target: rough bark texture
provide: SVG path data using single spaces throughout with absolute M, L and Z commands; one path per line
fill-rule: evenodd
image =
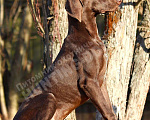
M 148 45 L 150 42 L 150 30 L 147 30 L 146 27 L 149 28 L 150 28 L 150 10 L 148 5 L 147 2 L 144 2 L 144 11 L 142 25 L 145 28 L 140 29 L 137 35 L 136 44 L 133 59 L 133 73 L 130 75 L 132 75 L 130 79 L 130 91 L 127 110 L 127 120 L 140 120 L 142 116 L 143 111 L 147 95 L 149 89 L 150 71 L 150 66 L 149 55 L 147 52 L 147 51 L 150 46 Z
M 57 8 L 54 9 L 55 11 L 54 10 L 55 14 L 54 27 L 53 36 L 52 34 L 53 38 L 55 35 L 55 43 L 53 45 L 53 60 L 55 59 L 58 54 L 60 50 L 64 40 L 67 35 L 68 31 L 68 24 L 67 13 L 65 9 L 65 4 L 66 0 L 57 0 L 58 2 Z M 58 17 L 57 15 L 58 13 Z
M 115 29 L 114 25 L 115 32 L 114 34 L 110 36 L 110 42 L 108 45 L 108 54 L 109 58 L 108 63 L 108 67 L 106 77 L 107 82 L 107 86 L 109 93 L 110 98 L 114 107 L 116 107 L 116 113 L 117 117 L 121 120 L 125 120 L 126 104 L 128 88 L 128 86 L 130 78 L 130 72 L 132 64 L 132 60 L 134 48 L 136 37 L 137 21 L 138 15 L 138 11 L 135 10 L 133 5 L 125 5 L 127 6 L 122 6 L 121 13 L 120 21 L 115 25 L 117 25 Z M 126 0 L 125 3 L 131 2 L 130 0 Z
M 127 96 L 131 73 L 132 68 L 132 64 L 134 49 L 136 38 L 137 23 L 138 17 L 138 9 L 134 9 L 133 2 L 137 2 L 136 1 L 126 0 L 124 0 L 120 10 L 118 12 L 114 13 L 110 13 L 107 17 L 107 22 L 109 42 L 107 45 L 108 55 L 108 66 L 107 70 L 106 77 L 107 86 L 109 94 L 111 100 L 117 116 L 119 120 L 125 120 L 126 114 L 127 100 Z M 135 102 L 133 105 L 138 103 Z
M 68 26 L 67 13 L 65 9 L 65 4 L 66 0 L 53 0 L 50 2 L 49 0 L 50 10 L 50 14 L 48 16 L 52 18 L 50 21 L 49 27 L 50 29 L 50 41 L 54 42 L 53 43 L 52 47 L 53 59 L 54 60 L 58 54 L 62 45 L 64 39 L 67 35 L 68 30 Z
M 26 56 L 29 40 L 30 33 L 30 29 L 32 25 L 32 18 L 28 7 L 27 6 L 24 10 L 23 18 L 20 28 L 20 30 L 18 38 L 19 38 L 18 41 L 17 45 L 15 49 L 15 53 L 12 65 L 11 72 L 11 76 L 9 84 L 10 84 L 9 98 L 10 102 L 9 107 L 9 120 L 12 120 L 18 109 L 18 95 L 16 91 L 17 91 L 16 88 L 16 84 L 19 83 L 22 78 L 23 72 L 23 67 L 24 63 L 26 60 Z M 18 73 L 19 70 L 19 75 Z

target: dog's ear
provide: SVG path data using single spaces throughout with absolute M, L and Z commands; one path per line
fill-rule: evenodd
M 81 23 L 82 6 L 80 0 L 67 0 L 66 3 L 65 8 L 68 14 L 72 17 L 78 19 Z

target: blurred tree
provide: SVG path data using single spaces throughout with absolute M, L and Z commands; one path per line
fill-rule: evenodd
M 22 68 L 26 68 L 27 62 L 27 52 L 29 41 L 30 31 L 32 24 L 32 17 L 26 3 L 26 6 L 22 9 L 23 11 L 22 21 L 21 21 L 19 29 L 19 33 L 17 37 L 17 39 L 18 39 L 16 44 L 15 51 L 11 66 L 11 75 L 9 83 L 10 84 L 9 98 L 10 101 L 9 106 L 9 119 L 12 120 L 18 109 L 18 95 L 16 91 L 16 84 L 20 82 L 21 82 L 22 77 L 24 73 L 24 69 Z M 20 3 L 19 7 L 22 7 L 22 4 Z M 19 71 L 19 75 L 18 73 L 17 71 Z
M 2 112 L 3 118 L 6 120 L 8 120 L 8 116 L 5 100 L 4 90 L 3 83 L 3 78 L 2 77 L 4 70 L 2 66 L 3 60 L 2 62 L 2 57 L 4 54 L 3 55 L 4 46 L 4 42 L 2 38 L 2 31 L 1 33 L 3 23 L 4 15 L 4 1 L 2 0 L 0 2 L 0 104 Z
M 14 0 L 8 0 L 3 3 L 2 4 L 3 0 L 1 0 L 1 8 L 0 12 L 1 12 L 0 37 L 0 87 L 1 103 L 2 115 L 4 119 L 4 120 L 8 120 L 6 119 L 12 120 L 18 108 L 18 97 L 19 93 L 18 93 L 16 88 L 16 84 L 21 81 L 23 77 L 23 73 L 25 72 L 27 65 L 27 52 L 29 41 L 30 31 L 32 24 L 32 20 L 29 9 L 27 6 L 27 4 L 26 0 L 18 0 L 12 1 Z M 2 9 L 2 7 L 5 3 L 5 17 L 4 14 L 4 5 Z M 4 17 L 4 24 L 2 21 Z M 4 89 L 3 87 L 4 84 Z M 6 100 L 4 99 L 7 98 Z

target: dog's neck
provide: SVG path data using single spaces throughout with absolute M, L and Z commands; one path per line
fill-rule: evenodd
M 74 31 L 78 31 L 80 33 L 84 36 L 84 34 L 87 38 L 87 34 L 90 38 L 91 37 L 94 39 L 100 40 L 100 38 L 98 34 L 97 26 L 96 22 L 96 18 L 94 14 L 95 13 L 89 12 L 91 11 L 82 12 L 85 14 L 82 14 L 82 19 L 80 23 L 77 19 L 70 17 L 72 16 L 68 16 L 69 24 L 69 30 L 68 34 L 74 34 Z

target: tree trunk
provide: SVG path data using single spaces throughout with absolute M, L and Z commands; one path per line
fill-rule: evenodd
M 68 31 L 68 24 L 67 13 L 65 9 L 65 4 L 66 0 L 52 0 L 52 5 L 51 9 L 53 9 L 53 14 L 51 10 L 50 16 L 54 17 L 53 18 L 50 22 L 51 23 L 49 29 L 50 27 L 50 40 L 53 41 L 53 49 L 52 47 L 53 53 L 53 60 L 55 59 L 58 54 L 60 50 L 64 40 L 67 35 Z
M 47 0 L 47 4 L 49 7 L 47 11 L 48 11 L 47 15 L 48 17 L 47 19 L 49 24 L 48 27 L 49 25 L 50 42 L 49 40 L 51 47 L 50 51 L 52 54 L 52 61 L 54 61 L 60 50 L 64 39 L 67 35 L 68 30 L 68 26 L 67 13 L 65 9 L 65 4 L 66 0 Z
M 124 0 L 122 6 L 121 4 L 121 9 L 116 12 L 112 12 L 107 15 L 106 20 L 107 34 L 109 39 L 109 43 L 107 44 L 108 56 L 108 64 L 106 76 L 107 87 L 109 95 L 111 101 L 116 114 L 119 120 L 124 120 L 128 119 L 129 109 L 127 109 L 131 103 L 132 102 L 130 102 L 132 98 L 128 99 L 128 93 L 130 85 L 130 81 L 133 81 L 131 72 L 133 71 L 133 63 L 132 65 L 134 51 L 136 38 L 137 23 L 138 17 L 138 9 L 134 9 L 134 2 L 130 0 Z M 132 107 L 132 109 L 130 109 L 130 112 L 137 110 L 138 109 Z M 138 103 L 136 102 L 133 103 L 132 106 L 135 106 L 135 104 L 140 105 L 139 100 Z M 132 92 L 134 96 L 138 96 L 139 93 Z M 135 117 L 139 114 L 138 110 L 134 116 Z M 141 120 L 139 119 L 132 118 L 132 120 Z M 137 84 L 137 82 L 132 82 L 133 84 Z M 146 72 L 149 69 L 147 68 Z M 138 91 L 140 91 L 139 88 Z
M 145 29 L 148 28 L 150 28 L 150 10 L 148 5 L 146 1 L 144 3 L 144 11 L 142 25 L 144 28 L 139 29 L 139 31 L 137 35 L 136 44 L 134 52 L 133 61 L 133 69 L 132 73 L 130 77 L 130 88 L 128 104 L 127 109 L 127 120 L 141 120 L 142 115 L 146 99 L 149 88 L 150 72 L 150 66 L 149 55 L 147 52 L 149 46 L 148 45 L 150 42 L 150 30 Z
M 51 53 L 50 56 L 52 57 L 52 61 L 54 61 L 60 50 L 63 43 L 63 41 L 67 35 L 68 31 L 68 26 L 67 13 L 65 9 L 65 6 L 66 0 L 47 0 L 47 5 L 49 6 L 47 17 L 49 18 L 47 18 L 49 25 L 48 24 L 49 29 L 50 39 L 49 43 L 51 46 L 50 45 L 50 49 L 49 53 Z M 75 110 L 65 119 L 68 120 L 76 120 L 75 111 Z
M 7 120 L 8 119 L 8 115 L 6 105 L 4 91 L 3 82 L 2 73 L 3 75 L 2 71 L 3 67 L 2 69 L 2 57 L 4 46 L 4 41 L 2 40 L 1 31 L 3 23 L 4 15 L 4 1 L 2 0 L 0 2 L 0 104 L 2 112 L 2 117 L 3 115 L 4 120 Z
M 20 30 L 18 38 L 17 45 L 15 49 L 15 53 L 12 65 L 11 72 L 10 85 L 9 98 L 10 102 L 9 107 L 9 120 L 12 120 L 18 109 L 18 95 L 16 91 L 17 91 L 16 88 L 16 84 L 20 82 L 22 78 L 23 70 L 23 66 L 24 64 L 27 60 L 27 50 L 29 41 L 30 29 L 32 25 L 32 18 L 28 7 L 26 7 L 25 6 L 24 11 L 22 22 L 20 26 Z M 18 73 L 19 71 L 19 75 Z

